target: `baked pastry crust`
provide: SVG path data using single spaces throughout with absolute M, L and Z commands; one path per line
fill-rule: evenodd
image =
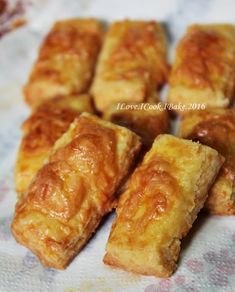
M 155 95 L 155 90 L 166 81 L 168 73 L 168 66 L 166 62 L 166 38 L 165 33 L 161 25 L 153 21 L 136 21 L 124 20 L 126 21 L 116 22 L 112 24 L 107 33 L 101 53 L 99 58 L 95 76 L 91 89 L 91 93 L 94 97 L 95 104 L 98 110 L 102 112 L 117 102 L 140 102 L 145 101 L 147 97 Z
M 127 129 L 101 120 L 97 117 L 84 113 L 71 124 L 68 131 L 55 143 L 47 164 L 42 167 L 29 187 L 26 196 L 17 204 L 12 225 L 12 232 L 17 241 L 32 250 L 38 257 L 44 265 L 60 269 L 65 268 L 88 240 L 99 224 L 103 216 L 112 209 L 116 202 L 115 192 L 127 174 L 134 159 L 140 147 L 139 137 Z
M 155 138 L 160 134 L 168 133 L 170 126 L 170 122 L 168 113 L 164 106 L 164 104 L 160 102 L 149 101 L 148 103 L 134 103 L 116 104 L 112 106 L 106 111 L 104 112 L 103 117 L 106 120 L 108 120 L 116 124 L 127 127 L 141 137 L 144 148 L 149 149 L 151 146 Z
M 184 138 L 191 139 L 198 141 L 215 149 L 223 155 L 226 159 L 224 164 L 220 171 L 219 175 L 209 192 L 209 196 L 204 207 L 209 213 L 219 215 L 235 215 L 235 195 L 234 197 L 235 189 L 235 151 L 234 147 L 235 143 L 235 109 L 222 109 L 218 110 L 194 111 L 184 116 L 181 123 L 180 122 L 179 136 Z
M 28 81 L 24 88 L 25 101 L 32 107 L 36 106 L 46 99 L 60 95 L 64 95 L 77 94 L 86 92 L 90 84 L 99 50 L 102 42 L 103 32 L 101 23 L 94 19 L 69 19 L 71 20 L 60 21 L 56 22 L 44 41 L 40 49 L 38 58 L 34 66 Z
M 189 27 L 186 34 L 179 43 L 176 52 L 176 57 L 169 80 L 170 88 L 168 98 L 168 102 L 174 105 L 182 104 L 187 106 L 185 111 L 176 110 L 179 114 L 183 114 L 191 104 L 203 104 L 208 108 L 225 108 L 229 106 L 234 98 L 235 90 L 235 26 L 226 24 L 212 24 L 210 25 L 193 25 Z
M 117 217 L 113 224 L 106 248 L 106 254 L 104 258 L 104 263 L 130 271 L 146 275 L 153 275 L 161 277 L 167 277 L 171 275 L 175 269 L 180 250 L 180 240 L 187 234 L 196 218 L 207 197 L 207 192 L 222 164 L 223 159 L 216 150 L 203 145 L 169 135 L 159 135 L 156 139 L 150 151 L 146 154 L 142 163 L 134 172 L 129 182 L 128 189 L 121 195 L 117 209 Z
M 18 198 L 22 198 L 25 194 L 26 190 L 34 176 L 46 161 L 49 156 L 50 151 L 55 142 L 69 127 L 70 123 L 72 123 L 75 117 L 79 116 L 83 111 L 92 113 L 93 109 L 90 96 L 85 94 L 84 95 L 61 97 L 57 97 L 46 101 L 41 104 L 22 125 L 23 137 L 19 148 L 15 168 L 15 187 L 18 194 Z

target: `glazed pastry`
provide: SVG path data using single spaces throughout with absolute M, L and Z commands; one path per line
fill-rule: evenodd
M 72 123 L 75 117 L 84 111 L 92 113 L 93 110 L 90 96 L 84 94 L 84 95 L 75 96 L 59 97 L 48 100 L 41 104 L 22 125 L 23 136 L 18 153 L 15 169 L 15 187 L 18 194 L 18 198 L 22 198 L 33 177 L 46 161 L 49 155 L 51 149 L 55 142 L 69 127 L 70 123 Z
M 46 99 L 60 95 L 66 95 L 82 93 L 86 92 L 90 84 L 96 62 L 97 56 L 101 45 L 103 33 L 101 23 L 93 19 L 70 19 L 68 20 L 56 22 L 52 29 L 47 36 L 40 49 L 38 58 L 33 68 L 28 82 L 24 88 L 25 101 L 32 107 L 36 106 Z
M 222 154 L 226 159 L 224 164 L 212 188 L 210 189 L 209 196 L 204 208 L 212 214 L 221 215 L 235 215 L 235 199 L 234 195 L 235 187 L 235 143 L 235 109 L 219 109 L 221 110 L 194 111 L 184 116 L 180 125 L 179 136 L 201 142 L 201 143 L 212 147 Z
M 223 159 L 216 150 L 203 145 L 169 135 L 159 135 L 155 140 L 151 149 L 145 156 L 141 165 L 136 169 L 131 178 L 128 186 L 125 192 L 121 195 L 117 209 L 117 216 L 113 224 L 106 248 L 106 254 L 104 258 L 104 263 L 130 271 L 146 275 L 152 275 L 162 277 L 167 277 L 171 275 L 175 269 L 179 255 L 181 239 L 187 234 L 196 218 L 206 199 L 208 190 L 216 176 L 222 164 Z
M 168 111 L 164 107 L 163 103 L 152 101 L 147 103 L 117 104 L 111 106 L 108 110 L 104 112 L 103 118 L 112 122 L 119 125 L 124 126 L 135 132 L 137 134 L 142 138 L 142 143 L 147 150 L 150 147 L 156 137 L 160 134 L 167 133 L 170 127 Z
M 194 25 L 189 27 L 186 34 L 180 42 L 176 51 L 176 57 L 169 80 L 170 86 L 168 102 L 176 106 L 181 104 L 186 106 L 185 111 L 177 110 L 180 115 L 189 109 L 204 109 L 197 106 L 203 105 L 207 108 L 225 108 L 229 106 L 234 98 L 235 90 L 235 26 L 231 25 L 222 25 Z M 191 104 L 196 104 L 196 107 Z
M 27 191 L 27 195 L 17 204 L 12 225 L 12 231 L 17 241 L 32 250 L 38 257 L 44 265 L 60 269 L 64 269 L 85 244 L 96 229 L 104 215 L 112 210 L 116 202 L 116 191 L 129 172 L 130 167 L 140 147 L 139 137 L 127 129 L 102 120 L 97 117 L 84 113 L 71 124 L 68 131 L 55 143 L 48 161 L 39 171 Z
M 165 33 L 161 25 L 153 21 L 132 21 L 127 20 L 113 23 L 107 33 L 99 59 L 93 84 L 91 90 L 97 109 L 102 112 L 108 109 L 109 107 L 118 102 L 141 102 L 145 101 L 147 97 L 156 95 L 156 91 L 166 80 L 168 73 L 168 66 L 166 62 L 166 38 Z

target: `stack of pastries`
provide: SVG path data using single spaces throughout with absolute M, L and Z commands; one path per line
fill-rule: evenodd
M 171 71 L 167 61 L 167 44 L 166 33 L 161 25 L 154 21 L 134 21 L 127 20 L 115 22 L 105 31 L 103 24 L 96 19 L 72 19 L 57 22 L 50 31 L 42 45 L 28 81 L 23 90 L 26 102 L 32 109 L 31 115 L 22 125 L 23 134 L 15 167 L 15 185 L 18 197 L 12 224 L 12 232 L 16 240 L 34 252 L 45 266 L 64 269 L 78 253 L 97 229 L 104 215 L 116 208 L 116 218 L 113 222 L 103 263 L 137 273 L 168 278 L 176 268 L 181 242 L 191 228 L 201 209 L 217 215 L 235 215 L 234 185 L 235 177 L 235 149 L 233 145 L 235 138 L 235 110 L 226 108 L 231 106 L 235 93 L 235 28 L 231 25 L 192 25 L 179 43 L 176 53 L 176 58 Z M 178 137 L 170 135 L 170 116 L 166 103 L 160 101 L 159 91 L 169 79 L 168 102 L 181 119 Z M 205 104 L 205 110 L 193 105 Z

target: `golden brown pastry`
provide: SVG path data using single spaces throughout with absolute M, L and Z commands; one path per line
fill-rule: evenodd
M 150 101 L 146 103 L 121 103 L 111 106 L 108 110 L 104 112 L 103 118 L 112 122 L 119 125 L 124 126 L 135 132 L 137 134 L 142 138 L 142 143 L 147 150 L 150 147 L 156 137 L 160 134 L 167 133 L 169 129 L 170 124 L 168 112 L 165 108 L 163 103 Z
M 189 27 L 186 34 L 180 42 L 176 51 L 176 57 L 169 80 L 170 86 L 168 102 L 175 106 L 180 104 L 185 105 L 185 112 L 189 109 L 205 109 L 199 105 L 203 105 L 207 108 L 224 108 L 228 107 L 234 98 L 235 90 L 235 26 L 232 25 L 212 24 L 210 25 L 193 25 Z M 176 109 L 180 115 L 184 112 Z M 191 104 L 197 104 L 196 108 Z
M 56 22 L 52 29 L 47 36 L 40 49 L 38 58 L 34 66 L 28 82 L 24 88 L 25 101 L 33 108 L 46 99 L 59 95 L 68 95 L 86 92 L 90 84 L 99 50 L 101 45 L 103 33 L 101 23 L 94 19 L 70 19 L 68 20 L 60 21 Z
M 215 149 L 223 155 L 226 159 L 214 184 L 210 190 L 208 198 L 205 207 L 211 214 L 222 215 L 235 215 L 235 199 L 234 195 L 235 189 L 235 134 L 235 109 L 216 109 L 218 110 L 196 111 L 187 114 L 182 120 L 180 127 L 179 134 L 181 137 L 198 141 Z
M 55 142 L 69 127 L 70 123 L 72 123 L 75 117 L 84 111 L 92 113 L 93 111 L 90 95 L 84 95 L 61 97 L 54 98 L 46 101 L 40 105 L 22 125 L 23 135 L 19 150 L 15 168 L 15 187 L 19 198 L 23 197 L 27 188 L 29 185 L 32 179 L 48 158 L 50 151 Z
M 91 90 L 97 109 L 102 112 L 106 110 L 112 105 L 118 102 L 140 102 L 145 101 L 148 96 L 155 96 L 156 89 L 162 85 L 166 80 L 168 73 L 168 66 L 166 62 L 166 39 L 164 31 L 160 24 L 153 21 L 136 21 L 124 20 L 126 21 L 116 22 L 112 24 L 107 33 L 99 59 L 93 84 Z
M 27 194 L 17 205 L 12 226 L 12 231 L 17 241 L 32 250 L 38 257 L 44 265 L 60 269 L 65 268 L 88 240 L 99 224 L 103 216 L 112 209 L 116 201 L 115 193 L 121 183 L 128 173 L 130 167 L 140 147 L 139 137 L 127 129 L 102 120 L 97 117 L 84 113 L 71 124 L 68 131 L 55 143 L 48 163 L 41 168 L 28 189 Z
M 146 275 L 153 275 L 161 277 L 167 277 L 171 275 L 175 269 L 180 250 L 181 239 L 187 234 L 196 218 L 206 199 L 208 190 L 216 176 L 222 164 L 223 159 L 216 150 L 203 145 L 169 135 L 159 135 L 156 139 L 150 151 L 146 154 L 142 163 L 134 172 L 129 182 L 127 190 L 121 195 L 117 209 L 117 216 L 113 224 L 106 248 L 106 254 L 104 258 L 104 263 L 130 271 Z

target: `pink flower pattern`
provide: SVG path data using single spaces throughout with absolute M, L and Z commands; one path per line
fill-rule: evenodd
M 216 290 L 221 291 L 226 288 L 231 289 L 230 281 L 235 275 L 235 250 L 234 246 L 235 240 L 235 231 L 231 237 L 231 245 L 225 248 L 223 248 L 217 251 L 211 250 L 205 252 L 196 258 L 191 258 L 182 263 L 182 269 L 186 268 L 185 269 L 193 275 L 197 275 L 205 278 L 204 280 L 208 285 L 210 287 Z M 203 288 L 198 283 L 198 281 L 194 281 L 192 277 L 187 277 L 184 275 L 177 273 L 168 279 L 164 279 L 159 281 L 155 284 L 150 285 L 146 287 L 145 292 L 169 292 L 173 291 L 196 292 L 201 292 Z

